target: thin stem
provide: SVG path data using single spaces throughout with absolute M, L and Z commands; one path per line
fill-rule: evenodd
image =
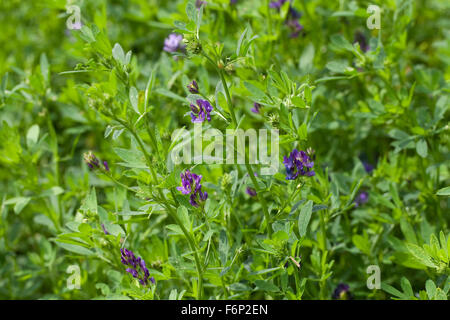
M 227 98 L 228 105 L 234 126 L 235 126 L 236 129 L 238 124 L 237 122 L 232 101 L 227 84 L 225 79 L 223 70 L 221 69 L 219 69 L 219 75 L 221 79 Z
M 254 175 L 253 169 L 249 163 L 245 162 L 246 169 L 254 185 L 257 192 L 258 199 L 260 200 L 267 225 L 269 237 L 272 235 L 272 232 L 270 224 L 270 217 L 265 200 L 261 195 L 262 191 L 261 191 Z M 222 69 L 219 69 L 219 74 L 224 88 L 226 93 L 227 98 L 227 102 L 229 107 L 235 129 L 237 128 L 238 124 L 235 115 L 234 108 L 232 102 L 231 96 L 229 92 L 227 83 L 224 76 Z
M 167 210 L 170 216 L 174 219 L 181 229 L 183 233 L 188 241 L 190 247 L 193 252 L 195 262 L 198 275 L 198 294 L 197 299 L 201 300 L 203 296 L 203 272 L 197 250 L 197 246 L 191 234 L 187 230 L 183 224 L 179 219 L 176 213 L 173 209 L 169 204 L 164 194 L 160 188 L 156 188 L 158 191 L 159 195 L 163 201 L 163 205 Z M 133 128 L 126 122 L 120 119 L 116 118 L 114 119 L 122 124 L 135 138 L 143 152 L 145 157 L 153 179 L 158 184 L 157 176 L 154 170 L 150 155 L 147 152 L 141 139 L 137 134 Z
M 113 182 L 119 186 L 124 188 L 131 192 L 136 193 L 136 190 L 134 190 L 128 186 L 115 179 L 112 175 L 113 174 L 108 174 L 104 172 L 100 172 L 102 173 L 107 177 Z
M 322 251 L 322 260 L 323 258 L 324 260 L 323 255 L 327 254 L 326 241 L 326 225 L 324 215 L 322 211 L 319 211 L 320 221 L 320 227 L 323 246 Z M 326 300 L 326 280 L 321 280 L 320 283 L 320 296 L 322 300 Z M 323 277 L 325 272 L 328 271 L 323 269 L 322 268 L 322 273 L 321 277 Z M 322 262 L 322 266 L 326 266 L 325 262 L 327 262 L 326 261 Z M 327 267 L 322 267 L 325 268 Z

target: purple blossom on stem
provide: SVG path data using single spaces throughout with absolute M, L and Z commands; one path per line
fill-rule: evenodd
M 303 26 L 296 20 L 294 19 L 290 19 L 292 20 L 289 20 L 285 23 L 294 31 L 290 34 L 290 38 L 297 38 L 302 30 L 303 30 Z
M 103 163 L 105 170 L 109 172 L 110 170 L 109 166 L 106 160 L 104 161 L 103 162 Z
M 188 84 L 187 87 L 190 93 L 194 94 L 198 94 L 199 92 L 199 88 L 197 82 L 194 80 Z
M 285 23 L 292 31 L 291 35 L 290 33 L 290 38 L 294 38 L 298 37 L 300 33 L 303 29 L 303 25 L 301 25 L 298 21 L 302 15 L 301 12 L 297 11 L 291 4 L 289 4 L 289 8 Z M 269 5 L 270 8 L 273 8 L 278 10 L 279 11 L 283 5 L 288 1 L 286 0 L 280 0 L 276 1 L 272 1 Z
M 121 253 L 121 261 L 123 265 L 130 266 L 125 270 L 128 272 L 135 278 L 138 279 L 139 283 L 144 286 L 148 285 L 150 280 L 154 285 L 155 281 L 153 277 L 149 279 L 149 272 L 147 268 L 144 260 L 140 257 L 136 258 L 134 254 L 131 250 L 124 249 L 120 249 Z
M 83 158 L 84 156 L 84 160 L 90 169 L 100 168 L 100 162 L 98 158 L 94 155 L 92 151 L 88 151 L 90 152 L 84 153 Z
M 105 235 L 109 235 L 110 234 L 106 229 L 104 224 L 102 222 L 101 226 L 103 231 Z
M 269 5 L 270 8 L 279 9 L 277 10 L 281 9 L 282 5 L 288 0 L 279 0 L 277 1 L 271 1 Z
M 237 4 L 237 0 L 230 0 L 230 5 L 234 5 Z
M 348 284 L 340 283 L 334 291 L 332 295 L 332 298 L 336 300 L 348 300 L 352 299 L 351 293 L 350 293 Z
M 303 151 L 299 151 L 295 149 L 290 153 L 289 157 L 285 156 L 283 163 L 285 165 L 287 173 L 286 174 L 286 180 L 295 180 L 299 176 L 314 176 L 315 172 L 312 170 L 314 163 L 311 158 L 307 153 Z
M 190 194 L 190 199 L 189 201 L 192 206 L 197 207 L 199 206 L 199 202 L 205 202 L 208 197 L 207 191 L 203 192 L 202 189 L 201 182 L 202 176 L 192 173 L 187 169 L 184 174 L 182 173 L 180 174 L 181 178 L 182 186 L 177 188 L 181 193 L 186 195 Z
M 364 191 L 361 191 L 356 197 L 354 201 L 355 205 L 355 207 L 359 207 L 368 202 L 369 198 L 369 196 L 368 192 Z
M 368 162 L 364 161 L 363 160 L 363 164 L 365 171 L 369 174 L 371 174 L 374 169 L 374 166 Z
M 213 109 L 213 108 L 209 101 L 201 99 L 197 99 L 199 100 L 196 100 L 196 105 L 192 104 L 190 105 L 191 109 L 191 118 L 192 123 L 200 123 L 205 121 L 205 117 L 209 122 L 211 119 L 210 113 Z
M 246 190 L 246 192 L 249 196 L 254 197 L 257 195 L 256 190 L 250 187 L 247 187 Z
M 260 113 L 260 109 L 262 108 L 261 104 L 260 104 L 256 102 L 255 101 L 254 106 L 251 110 L 253 113 L 257 113 L 258 115 Z
M 366 36 L 361 32 L 356 32 L 354 36 L 354 42 L 352 43 L 359 43 L 360 49 L 364 52 L 366 52 L 370 50 L 370 48 L 367 42 Z
M 206 1 L 198 0 L 196 0 L 195 5 L 197 9 L 200 9 L 202 5 L 206 4 Z
M 171 53 L 181 50 L 184 48 L 184 45 L 182 44 L 183 36 L 175 33 L 172 33 L 165 39 L 164 44 L 164 51 Z

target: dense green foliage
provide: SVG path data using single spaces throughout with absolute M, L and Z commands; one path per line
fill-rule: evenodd
M 296 20 L 304 27 L 296 37 L 292 35 L 292 12 L 287 1 L 279 10 L 264 0 L 209 0 L 198 9 L 194 1 L 122 0 L 93 0 L 71 1 L 80 8 L 82 29 L 68 30 L 66 22 L 71 19 L 64 0 L 23 1 L 5 0 L 0 1 L 0 239 L 0 299 L 331 299 L 338 284 L 346 283 L 354 299 L 447 299 L 450 286 L 450 241 L 449 237 L 450 153 L 449 117 L 450 3 L 444 0 L 335 1 L 315 0 L 293 0 L 291 6 L 303 15 Z M 263 128 L 280 130 L 280 168 L 274 175 L 262 175 L 258 164 L 173 164 L 168 160 L 174 145 L 172 133 L 181 127 L 193 132 L 189 105 L 200 96 L 212 103 L 211 121 L 203 123 L 203 129 Z M 295 149 L 309 151 L 316 175 L 287 180 L 283 158 Z M 187 169 L 202 176 L 202 188 L 209 197 L 196 208 L 177 188 L 181 186 L 180 173 Z M 141 285 L 121 262 L 121 248 L 127 248 L 143 259 L 156 284 Z M 186 48 L 173 54 L 163 50 L 165 39 L 173 32 L 183 36 Z M 381 6 L 381 29 L 369 30 L 366 25 L 369 4 Z M 381 288 L 367 288 L 368 266 L 379 266 Z M 78 265 L 80 272 L 80 290 L 69 285 Z M 199 85 L 199 95 L 192 94 L 187 87 L 195 79 Z M 260 113 L 251 112 L 255 101 L 261 105 Z M 84 159 L 92 165 L 98 157 L 102 162 L 91 170 Z

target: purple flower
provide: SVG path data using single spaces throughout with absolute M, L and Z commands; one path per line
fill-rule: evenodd
M 271 1 L 271 3 L 269 5 L 270 8 L 281 9 L 282 5 L 288 0 L 280 0 L 276 1 Z
M 187 87 L 190 93 L 194 94 L 198 94 L 199 92 L 199 88 L 197 82 L 194 80 L 188 84 Z
M 254 103 L 254 107 L 250 110 L 254 113 L 258 113 L 258 114 L 260 113 L 260 109 L 262 108 L 261 104 L 260 104 L 256 102 Z
M 100 162 L 98 158 L 94 155 L 92 151 L 88 151 L 90 152 L 84 153 L 84 160 L 90 169 L 100 168 Z
M 101 226 L 105 235 L 109 235 L 110 234 L 106 229 L 104 224 L 102 222 Z
M 213 109 L 212 105 L 206 100 L 205 100 L 200 99 L 196 100 L 196 105 L 192 104 L 190 106 L 192 111 L 191 114 L 191 118 L 192 123 L 199 123 L 204 122 L 205 118 L 209 121 L 211 120 L 210 113 Z
M 247 187 L 246 190 L 246 192 L 249 196 L 254 197 L 257 195 L 256 190 L 250 187 Z
M 292 20 L 288 20 L 286 23 L 291 30 L 294 31 L 290 34 L 290 38 L 297 38 L 302 30 L 303 30 L 303 26 L 296 20 L 294 19 L 290 19 Z
M 366 52 L 370 50 L 370 48 L 367 42 L 366 36 L 361 32 L 356 32 L 354 36 L 354 42 L 352 43 L 359 43 L 360 49 L 364 52 Z
M 285 23 L 292 31 L 291 35 L 290 33 L 290 38 L 294 38 L 298 37 L 300 33 L 303 29 L 303 25 L 301 25 L 298 21 L 302 15 L 301 12 L 297 11 L 291 4 L 289 4 L 289 8 Z M 273 8 L 278 10 L 279 11 L 283 5 L 288 1 L 286 0 L 280 0 L 276 1 L 272 1 L 269 5 L 270 8 Z
M 164 51 L 172 53 L 182 49 L 184 48 L 184 45 L 182 44 L 183 36 L 175 33 L 172 33 L 165 39 L 164 44 Z
M 125 270 L 128 272 L 135 278 L 138 279 L 139 283 L 144 286 L 148 285 L 150 280 L 154 285 L 155 281 L 153 277 L 149 279 L 149 272 L 147 268 L 144 260 L 140 257 L 136 258 L 134 254 L 131 250 L 124 249 L 120 249 L 121 253 L 121 261 L 123 265 L 130 266 Z
M 355 207 L 358 207 L 368 202 L 369 198 L 369 196 L 368 192 L 364 191 L 361 191 L 356 197 L 354 201 L 355 205 Z
M 196 0 L 195 5 L 197 9 L 200 9 L 202 5 L 206 4 L 206 2 L 201 0 Z
M 230 5 L 234 5 L 237 4 L 237 0 L 230 0 Z
M 333 300 L 334 299 L 341 300 L 348 300 L 352 299 L 352 296 L 349 290 L 349 286 L 347 285 L 348 284 L 340 283 L 334 291 L 332 295 Z
M 290 6 L 289 8 L 288 15 L 291 17 L 289 18 L 296 19 L 300 19 L 302 15 L 303 14 L 294 8 L 295 7 Z
M 105 170 L 109 172 L 110 170 L 109 166 L 106 160 L 104 161 L 103 162 L 103 163 Z
M 295 149 L 290 153 L 289 157 L 285 156 L 283 163 L 285 165 L 287 173 L 286 174 L 286 180 L 295 180 L 299 176 L 314 176 L 315 172 L 312 169 L 315 163 L 311 159 L 310 155 L 303 151 L 299 151 Z
M 182 186 L 177 188 L 181 193 L 186 195 L 190 194 L 190 198 L 189 203 L 193 206 L 198 208 L 199 202 L 205 202 L 208 197 L 207 192 L 204 192 L 200 189 L 202 188 L 201 183 L 202 176 L 192 173 L 187 169 L 184 174 L 182 173 L 180 174 L 181 178 Z
M 368 162 L 364 161 L 363 160 L 363 164 L 365 171 L 369 174 L 371 174 L 374 169 L 374 166 Z

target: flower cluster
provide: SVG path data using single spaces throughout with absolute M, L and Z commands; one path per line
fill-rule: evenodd
M 369 196 L 368 192 L 364 191 L 362 191 L 357 195 L 355 201 L 354 199 L 355 207 L 359 207 L 368 202 L 369 198 Z
M 366 36 L 361 32 L 356 32 L 354 36 L 354 43 L 359 43 L 359 44 L 361 51 L 366 52 L 370 50 L 370 48 L 367 42 Z
M 285 23 L 292 31 L 290 35 L 291 38 L 295 38 L 299 36 L 300 32 L 303 30 L 303 26 L 298 22 L 298 18 L 299 20 L 301 16 L 301 13 L 294 8 L 291 4 L 289 4 L 289 8 Z M 281 8 L 288 0 L 279 0 L 277 1 L 272 1 L 269 5 L 270 8 L 274 8 L 275 9 L 280 10 Z
M 254 197 L 258 194 L 257 193 L 255 189 L 250 187 L 247 187 L 246 190 L 246 192 L 249 196 Z
M 310 156 L 312 152 L 310 150 L 309 154 L 303 151 L 299 151 L 295 149 L 290 153 L 289 157 L 285 156 L 283 163 L 285 165 L 287 173 L 286 174 L 286 180 L 295 180 L 299 176 L 314 176 L 315 172 L 312 170 L 314 163 Z
M 200 9 L 202 5 L 206 5 L 206 2 L 201 0 L 196 0 L 195 5 L 197 9 Z
M 256 102 L 254 103 L 254 107 L 250 110 L 254 113 L 258 113 L 258 114 L 260 113 L 260 109 L 262 108 L 261 104 L 260 104 Z
M 332 298 L 336 300 L 348 300 L 352 299 L 352 296 L 350 292 L 348 284 L 340 283 L 335 290 L 332 295 Z
M 83 154 L 84 160 L 90 169 L 97 169 L 101 168 L 100 164 L 100 160 L 94 155 L 92 151 Z M 108 165 L 107 161 L 103 161 L 103 167 L 105 171 L 110 171 L 109 165 Z
M 192 104 L 190 106 L 192 111 L 191 114 L 191 118 L 192 123 L 199 123 L 204 122 L 205 118 L 209 121 L 211 120 L 210 112 L 214 109 L 213 108 L 209 101 L 201 99 L 197 99 L 199 100 L 196 100 L 196 105 Z
M 365 171 L 369 174 L 371 174 L 373 172 L 374 168 L 374 167 L 371 163 L 364 161 L 363 160 L 363 164 Z
M 164 44 L 164 51 L 171 53 L 178 51 L 184 50 L 184 46 L 182 42 L 183 38 L 183 36 L 175 33 L 172 33 L 165 39 Z
M 149 284 L 149 282 L 155 283 L 155 279 L 153 277 L 149 278 L 149 272 L 147 268 L 144 260 L 140 257 L 136 258 L 134 254 L 131 250 L 121 249 L 121 261 L 123 265 L 130 266 L 125 270 L 128 272 L 135 278 L 138 280 L 141 285 L 145 286 Z
M 201 188 L 202 188 L 201 183 L 202 176 L 192 173 L 187 169 L 184 174 L 181 172 L 181 178 L 182 186 L 176 188 L 183 194 L 190 194 L 190 199 L 189 201 L 192 206 L 198 207 L 200 201 L 205 201 L 208 197 L 207 192 L 203 192 Z
M 199 87 L 196 81 L 194 80 L 188 84 L 187 87 L 188 91 L 193 94 L 198 94 L 199 92 Z

